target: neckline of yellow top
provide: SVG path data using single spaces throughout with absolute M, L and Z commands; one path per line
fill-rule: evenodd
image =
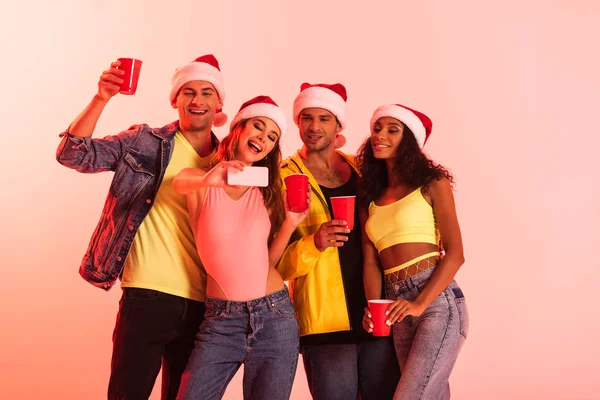
M 422 195 L 421 191 L 422 187 L 418 187 L 418 188 L 391 203 L 383 205 L 377 205 L 373 200 L 370 205 L 378 208 L 382 208 L 394 205 L 398 203 L 403 200 L 407 199 L 418 191 L 426 202 L 427 202 L 423 196 Z

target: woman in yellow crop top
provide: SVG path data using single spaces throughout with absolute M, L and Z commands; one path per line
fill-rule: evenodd
M 468 332 L 468 313 L 463 293 L 453 278 L 464 261 L 462 239 L 455 208 L 452 186 L 453 178 L 445 168 L 427 158 L 422 149 L 431 132 L 432 122 L 425 114 L 401 105 L 383 105 L 376 109 L 371 120 L 371 134 L 359 151 L 358 162 L 362 177 L 362 203 L 365 207 L 360 210 L 363 235 L 364 282 L 367 299 L 379 299 L 383 273 L 387 298 L 395 301 L 387 309 L 387 323 L 393 327 L 393 338 L 402 374 L 393 399 L 446 399 L 450 397 L 449 376 Z M 363 321 L 364 328 L 372 333 L 371 315 L 367 307 Z M 443 241 L 444 257 L 440 259 L 440 249 Z

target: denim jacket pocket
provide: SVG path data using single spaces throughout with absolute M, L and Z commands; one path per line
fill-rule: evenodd
M 145 157 L 141 154 L 133 151 L 134 150 L 130 150 L 125 154 L 124 159 L 134 171 L 147 174 L 151 176 L 155 175 L 150 171 L 153 169 L 153 165 L 148 165 L 150 161 L 151 161 L 149 157 Z
M 118 166 L 109 191 L 119 198 L 135 198 L 140 191 L 150 180 L 155 175 L 152 172 L 151 160 L 131 150 L 124 154 L 122 163 Z

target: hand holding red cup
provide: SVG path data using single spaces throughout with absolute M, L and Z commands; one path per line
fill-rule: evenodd
M 120 77 L 123 79 L 123 83 L 121 83 L 119 93 L 127 95 L 131 95 L 135 94 L 137 89 L 140 71 L 142 65 L 142 61 L 132 58 L 118 58 L 120 65 L 116 68 L 124 71 L 124 74 Z
M 308 189 L 308 176 L 304 174 L 292 174 L 285 177 L 284 180 L 286 186 L 289 210 L 296 213 L 304 212 L 308 207 L 308 201 L 307 197 Z
M 334 219 L 339 220 L 346 221 L 348 229 L 352 230 L 354 228 L 355 212 L 355 200 L 356 196 L 339 196 L 330 198 L 333 211 Z
M 388 308 L 393 302 L 394 300 L 378 299 L 376 300 L 368 300 L 368 305 L 371 316 L 372 328 L 372 332 L 373 336 L 389 336 L 391 332 L 391 326 L 386 323 L 387 319 L 387 316 L 386 312 Z

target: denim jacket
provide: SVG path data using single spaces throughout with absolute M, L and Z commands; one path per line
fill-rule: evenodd
M 132 244 L 138 228 L 151 208 L 165 173 L 173 151 L 174 136 L 178 129 L 178 120 L 161 128 L 150 128 L 147 124 L 133 126 L 119 134 L 98 139 L 76 137 L 66 132 L 59 134 L 62 139 L 57 150 L 57 161 L 61 164 L 82 173 L 95 173 L 105 171 L 115 171 L 101 216 L 79 270 L 80 275 L 92 285 L 108 290 L 113 286 L 122 273 L 125 260 Z M 211 133 L 214 147 L 218 144 L 217 138 Z

